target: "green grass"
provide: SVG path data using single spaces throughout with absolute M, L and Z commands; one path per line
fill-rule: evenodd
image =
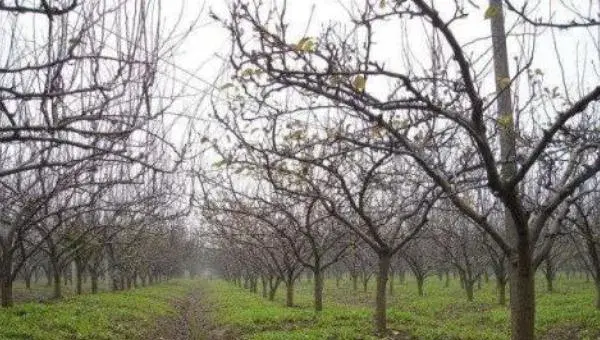
M 374 281 L 369 287 L 369 291 L 364 293 L 360 284 L 358 291 L 354 291 L 350 283 L 346 282 L 338 289 L 333 281 L 326 281 L 324 312 L 316 313 L 312 311 L 312 286 L 307 280 L 297 285 L 295 302 L 297 306 L 292 308 L 284 307 L 284 293 L 279 291 L 275 302 L 270 302 L 257 295 L 223 281 L 206 281 L 202 283 L 211 305 L 216 307 L 213 317 L 221 327 L 230 327 L 237 331 L 241 338 L 250 339 L 373 339 L 371 322 Z M 416 284 L 409 279 L 405 284 L 395 284 L 393 296 L 389 297 L 388 318 L 389 327 L 397 334 L 396 339 L 408 339 L 449 340 L 453 339 L 470 340 L 500 340 L 509 338 L 509 315 L 507 307 L 497 305 L 494 285 L 492 281 L 475 291 L 475 302 L 468 302 L 464 292 L 457 281 L 452 281 L 451 287 L 445 288 L 442 282 L 432 276 L 425 284 L 425 297 L 418 297 Z M 536 328 L 539 338 L 556 340 L 597 339 L 600 335 L 600 312 L 594 309 L 595 294 L 593 284 L 582 280 L 567 280 L 560 277 L 555 284 L 555 292 L 551 294 L 546 293 L 543 279 L 538 278 Z
M 0 339 L 58 340 L 63 339 L 92 339 L 96 340 L 129 339 L 139 339 L 152 327 L 157 319 L 164 316 L 174 315 L 175 309 L 170 303 L 173 299 L 185 296 L 197 282 L 181 280 L 129 291 L 112 293 L 101 293 L 93 295 L 84 295 L 50 303 L 24 303 L 8 309 L 0 310 Z

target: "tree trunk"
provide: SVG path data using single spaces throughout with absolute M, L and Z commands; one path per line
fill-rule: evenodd
M 92 272 L 91 275 L 91 290 L 92 294 L 96 294 L 98 291 L 98 276 L 96 273 Z
M 293 279 L 290 279 L 286 280 L 286 306 L 289 307 L 293 307 L 294 297 L 294 281 Z
M 391 297 L 393 295 L 394 291 L 394 277 L 393 273 L 390 273 L 389 278 L 388 293 Z
M 351 275 L 353 286 L 353 290 L 356 291 L 358 290 L 358 276 L 357 274 L 353 274 Z
M 23 273 L 25 284 L 26 289 L 29 290 L 31 289 L 31 284 L 33 273 L 36 270 L 33 268 L 29 269 L 24 269 L 24 273 Z
M 421 297 L 425 296 L 424 295 L 424 280 L 425 278 L 421 276 L 416 276 L 417 283 L 418 289 L 418 295 Z
M 6 273 L 6 269 L 12 269 L 10 267 L 6 268 L 6 263 L 3 269 L 3 273 L 0 277 L 0 292 L 1 290 L 0 305 L 3 307 L 9 307 L 13 305 L 13 293 L 12 295 L 13 287 L 13 281 L 12 283 L 10 272 Z
M 51 267 L 49 264 L 45 271 L 46 277 L 46 286 L 49 287 L 52 285 L 53 276 Z
M 78 295 L 82 295 L 83 277 L 84 265 L 79 261 L 75 261 L 76 277 L 76 294 Z
M 474 288 L 475 282 L 472 280 L 465 280 L 465 289 L 467 297 L 467 299 L 469 302 L 473 302 L 474 298 Z
M 553 279 L 551 273 L 546 273 L 545 278 L 546 276 L 547 292 L 549 293 L 553 293 L 554 289 L 553 288 Z
M 496 281 L 496 285 L 498 297 L 498 304 L 504 306 L 506 305 L 506 281 L 503 279 L 498 279 L 497 277 Z
M 377 334 L 382 335 L 386 332 L 387 323 L 386 314 L 387 303 L 386 302 L 386 287 L 388 279 L 391 260 L 391 255 L 383 253 L 384 254 L 379 254 L 378 269 L 376 288 L 375 314 L 374 316 L 375 330 Z
M 267 278 L 266 280 L 265 276 L 261 276 L 262 292 L 262 296 L 263 298 L 267 298 L 268 294 L 267 283 Z
M 280 282 L 281 282 L 279 278 L 275 279 L 275 282 L 273 282 L 273 277 L 269 278 L 269 296 L 268 298 L 270 301 L 274 301 L 275 295 L 279 286 Z
M 532 247 L 530 243 L 528 225 L 518 224 L 513 218 L 514 211 L 510 211 L 507 203 L 518 206 L 520 202 L 507 202 L 511 200 L 518 200 L 519 195 L 515 187 L 504 197 L 505 210 L 504 214 L 505 226 L 509 239 L 516 251 L 510 258 L 510 295 L 512 340 L 529 340 L 534 339 L 535 305 L 535 299 L 534 272 L 532 262 Z M 508 180 L 514 177 L 517 172 L 516 149 L 516 136 L 514 116 L 510 87 L 497 80 L 510 79 L 504 13 L 502 0 L 489 0 L 489 6 L 496 8 L 496 14 L 490 17 L 490 25 L 493 49 L 494 78 L 496 80 L 497 104 L 496 119 L 505 121 L 499 130 L 501 173 L 502 180 Z
M 314 281 L 314 309 L 318 312 L 322 311 L 323 307 L 323 283 L 324 279 L 322 270 L 316 267 L 313 271 Z
M 53 284 L 54 282 L 53 289 L 53 297 L 54 299 L 58 299 L 62 298 L 62 297 L 61 276 L 60 271 L 55 267 L 53 271 Z
M 529 340 L 534 339 L 535 301 L 534 271 L 531 262 L 530 252 L 528 247 L 522 247 L 519 252 L 517 261 L 511 265 L 510 282 L 510 301 L 511 313 L 512 335 L 512 340 Z
M 253 293 L 257 293 L 258 291 L 258 280 L 256 276 L 253 276 L 251 279 L 251 290 Z
M 445 280 L 444 287 L 447 288 L 450 286 L 450 276 L 449 271 L 446 271 L 445 276 Z
M 600 310 L 600 279 L 598 280 L 597 280 L 595 284 L 596 290 L 596 309 L 599 310 Z

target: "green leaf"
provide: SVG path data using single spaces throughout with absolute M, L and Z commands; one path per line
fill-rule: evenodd
M 354 79 L 352 85 L 355 90 L 356 91 L 362 93 L 365 91 L 366 84 L 366 80 L 364 76 L 360 75 L 357 75 Z
M 496 16 L 500 13 L 501 9 L 499 6 L 495 5 L 490 5 L 486 10 L 484 15 L 484 19 L 490 19 Z
M 296 52 L 307 52 L 311 53 L 316 51 L 316 41 L 314 38 L 310 37 L 302 37 L 297 44 L 293 45 Z
M 228 164 L 229 162 L 225 159 L 223 159 L 213 163 L 212 166 L 212 167 L 216 168 L 220 168 Z
M 498 84 L 501 89 L 505 89 L 509 87 L 511 83 L 511 79 L 508 77 L 502 77 L 498 79 Z
M 513 124 L 513 116 L 511 112 L 503 114 L 501 117 L 500 116 L 497 120 L 498 125 L 503 129 L 505 130 L 510 128 Z
M 249 77 L 255 74 L 255 70 L 251 68 L 246 68 L 248 69 L 243 70 L 241 74 L 242 77 Z

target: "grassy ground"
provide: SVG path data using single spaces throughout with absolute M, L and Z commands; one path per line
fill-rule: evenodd
M 0 339 L 56 340 L 63 339 L 117 340 L 126 339 L 146 339 L 148 331 L 154 328 L 158 319 L 170 317 L 176 315 L 176 309 L 172 302 L 187 295 L 198 284 L 194 281 L 179 280 L 130 291 L 70 297 L 63 300 L 49 303 L 37 303 L 33 302 L 18 304 L 14 307 L 0 311 Z M 37 293 L 45 293 L 44 288 L 38 288 Z
M 305 281 L 298 285 L 296 292 L 296 308 L 284 308 L 284 294 L 279 292 L 275 302 L 270 302 L 257 295 L 222 281 L 204 281 L 203 287 L 210 305 L 214 307 L 214 318 L 221 327 L 230 327 L 240 333 L 239 337 L 249 339 L 376 339 L 371 334 L 371 324 L 372 284 L 368 293 L 353 290 L 350 283 L 346 282 L 338 289 L 331 280 L 326 283 L 324 312 L 317 314 L 312 311 L 312 290 L 309 282 Z M 484 284 L 481 290 L 476 291 L 474 302 L 469 303 L 458 283 L 454 280 L 449 288 L 444 288 L 443 283 L 436 278 L 430 278 L 426 284 L 424 297 L 418 297 L 415 283 L 410 281 L 402 285 L 396 283 L 394 295 L 389 299 L 388 315 L 390 328 L 395 332 L 391 339 L 471 339 L 476 340 L 509 338 L 508 308 L 496 305 L 494 283 Z M 545 293 L 544 281 L 539 278 L 538 286 L 536 326 L 538 338 L 551 340 L 600 339 L 600 313 L 594 309 L 594 290 L 592 284 L 583 280 L 573 280 L 559 279 L 555 284 L 555 292 L 551 294 Z

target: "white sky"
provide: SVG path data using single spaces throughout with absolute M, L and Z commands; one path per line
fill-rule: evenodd
M 190 81 L 188 86 L 191 91 L 195 89 L 206 91 L 217 76 L 222 75 L 223 61 L 217 55 L 226 56 L 230 46 L 227 32 L 209 17 L 210 9 L 226 18 L 227 0 L 162 0 L 167 26 L 173 25 L 183 12 L 183 16 L 179 25 L 180 29 L 187 28 L 191 22 L 199 16 L 197 27 L 177 51 L 174 62 L 181 69 L 171 75 L 181 82 Z M 344 8 L 351 8 L 351 0 L 297 0 L 288 2 L 288 18 L 292 35 L 297 34 L 298 38 L 305 36 L 303 32 L 307 29 L 307 36 L 316 35 L 321 29 L 323 24 L 333 21 L 348 21 Z M 558 30 L 554 31 L 560 41 L 559 49 L 562 55 L 568 73 L 566 77 L 575 81 L 575 67 L 577 62 L 575 52 L 587 50 L 591 54 L 591 44 L 590 33 L 597 37 L 598 32 L 594 29 L 588 31 L 581 29 L 576 31 L 569 32 Z M 479 37 L 489 37 L 489 22 L 483 19 L 484 8 L 483 4 L 479 10 L 470 6 L 469 17 L 465 20 L 460 20 L 451 27 L 461 42 L 467 42 Z M 536 61 L 534 66 L 543 69 L 551 82 L 558 82 L 558 78 L 552 79 L 556 74 L 556 58 L 550 30 L 546 30 L 538 41 L 536 48 Z M 394 47 L 386 42 L 398 41 L 399 33 L 396 23 L 385 26 L 380 30 L 379 50 L 389 52 L 390 58 L 394 58 Z M 558 18 L 573 18 L 569 13 L 552 7 L 553 0 L 533 0 L 540 3 L 538 13 L 551 13 Z M 470 51 L 475 54 L 489 47 L 492 42 L 488 39 L 471 47 Z M 424 39 L 418 31 L 409 38 L 413 39 L 411 47 L 419 53 L 419 41 Z M 511 57 L 521 55 L 520 46 L 509 43 Z M 448 0 L 435 0 L 436 7 L 440 8 L 442 15 L 446 14 L 444 7 Z M 583 9 L 587 9 L 588 0 L 574 0 L 581 3 Z M 379 4 L 379 0 L 355 0 L 356 3 L 373 2 Z M 311 24 L 307 28 L 307 21 L 313 12 Z M 523 0 L 514 0 L 514 4 L 521 5 Z M 273 3 L 281 4 L 283 0 L 272 0 Z M 487 1 L 473 1 L 473 3 L 487 3 Z M 507 27 L 513 22 L 509 16 Z M 514 64 L 510 70 L 514 72 Z

